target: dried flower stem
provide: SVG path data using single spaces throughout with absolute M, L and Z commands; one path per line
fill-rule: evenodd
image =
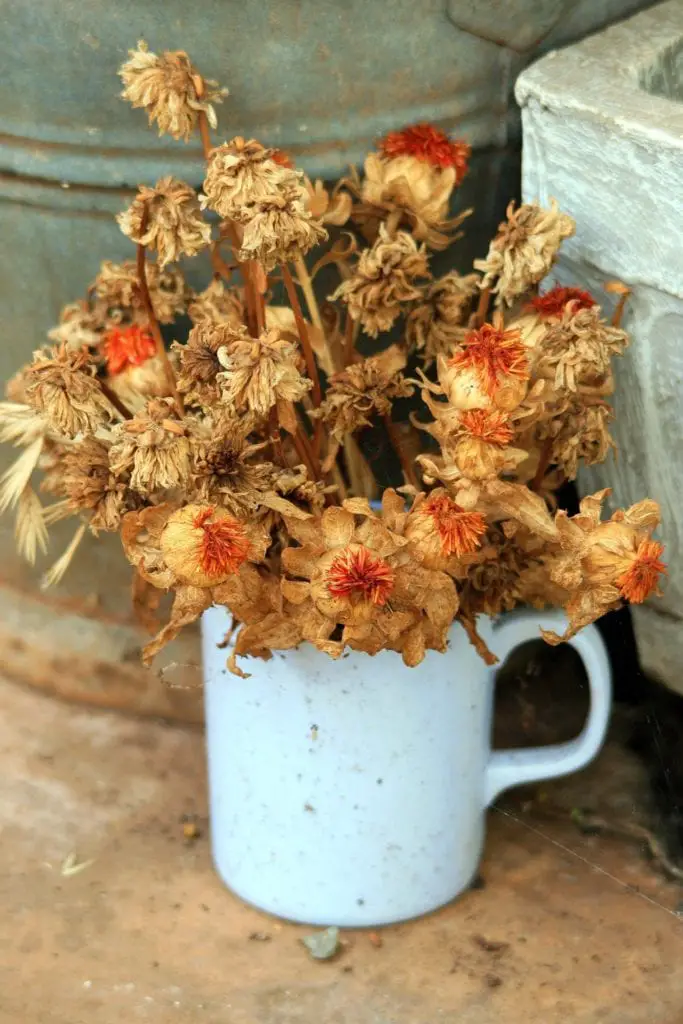
M 212 148 L 208 120 L 205 110 L 198 110 L 198 127 L 204 156 L 207 161 Z
M 312 401 L 316 407 L 320 406 L 322 399 L 322 392 L 315 358 L 309 337 L 306 323 L 304 319 L 293 279 L 287 264 L 282 264 L 282 270 L 283 278 L 296 323 L 299 336 L 306 363 L 308 374 L 313 383 Z
M 483 288 L 480 294 L 477 308 L 475 312 L 470 318 L 469 327 L 475 327 L 479 326 L 485 322 L 489 307 L 491 292 L 491 288 Z
M 155 315 L 147 280 L 146 271 L 145 246 L 140 243 L 137 247 L 137 271 L 142 300 L 149 323 L 149 327 L 156 344 L 157 352 L 165 370 L 169 387 L 179 416 L 184 416 L 184 408 L 182 400 L 177 390 L 174 372 L 168 357 L 158 321 Z
M 353 361 L 356 336 L 356 324 L 348 312 L 347 313 L 344 338 L 343 365 L 346 366 Z
M 413 466 L 412 461 L 405 453 L 399 431 L 390 414 L 386 414 L 383 418 L 384 423 L 392 445 L 400 461 L 406 482 L 417 489 L 419 489 L 419 482 Z
M 104 380 L 100 379 L 97 381 L 103 393 L 110 403 L 122 417 L 124 419 L 131 419 L 133 415 Z
M 541 451 L 537 470 L 529 486 L 530 490 L 534 491 L 538 491 L 541 485 L 549 465 L 552 451 L 552 439 L 548 438 L 545 442 Z
M 617 328 L 620 327 L 625 307 L 626 302 L 630 294 L 629 290 L 622 293 L 619 299 L 612 318 L 612 326 Z
M 324 329 L 318 305 L 313 288 L 312 281 L 305 263 L 303 257 L 298 256 L 295 261 L 298 281 L 304 294 L 312 323 L 320 330 L 324 333 Z

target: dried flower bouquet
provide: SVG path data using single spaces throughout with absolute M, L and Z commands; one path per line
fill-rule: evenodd
M 452 622 L 459 619 L 484 658 L 492 658 L 475 630 L 478 614 L 497 615 L 519 603 L 564 607 L 570 626 L 557 643 L 624 601 L 640 602 L 657 590 L 663 546 L 652 538 L 660 508 L 648 498 L 602 521 L 603 491 L 583 500 L 578 516 L 555 510 L 554 492 L 580 465 L 602 461 L 610 453 L 611 358 L 622 353 L 628 337 L 619 325 L 628 289 L 613 283 L 621 297 L 612 323 L 605 322 L 593 296 L 575 288 L 539 289 L 574 221 L 556 208 L 511 204 L 486 256 L 467 274 L 431 275 L 430 252 L 450 245 L 467 213 L 449 218 L 450 201 L 467 170 L 469 147 L 425 123 L 389 134 L 366 159 L 362 175 L 354 170 L 330 191 L 295 168 L 285 153 L 240 136 L 214 146 L 215 110 L 226 91 L 203 77 L 182 51 L 155 55 L 141 42 L 120 70 L 126 99 L 177 140 L 199 135 L 207 163 L 202 192 L 170 176 L 140 190 L 117 222 L 136 247 L 136 260 L 103 264 L 85 298 L 65 307 L 49 341 L 8 385 L 8 400 L 0 405 L 0 438 L 23 449 L 2 480 L 0 506 L 15 508 L 17 547 L 31 563 L 47 545 L 47 526 L 70 515 L 80 522 L 72 542 L 44 577 L 46 585 L 60 580 L 85 532 L 118 531 L 134 573 L 132 605 L 156 635 L 144 651 L 145 662 L 214 602 L 228 607 L 238 628 L 229 667 L 239 674 L 238 655 L 262 656 L 306 642 L 336 658 L 346 649 L 399 651 L 407 665 L 418 665 L 428 648 L 444 651 Z M 405 478 L 371 507 L 378 488 L 361 446 L 365 429 L 380 423 L 397 451 Z M 207 250 L 214 274 L 203 292 L 190 289 L 177 263 Z M 318 305 L 312 281 L 323 266 L 332 267 L 340 283 L 327 302 Z M 393 402 L 416 392 L 424 404 L 401 429 L 392 417 Z M 170 620 L 162 629 L 154 620 L 162 591 L 175 593 Z M 343 229 L 309 269 L 303 258 L 328 240 L 328 229 Z M 35 470 L 42 472 L 40 489 L 56 499 L 44 507 L 32 483 Z M 284 284 L 288 305 L 271 304 L 272 289 Z M 390 331 L 393 339 L 373 348 L 368 341 Z M 185 341 L 178 318 L 193 322 Z

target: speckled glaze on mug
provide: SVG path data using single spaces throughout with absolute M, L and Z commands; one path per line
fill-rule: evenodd
M 530 750 L 491 752 L 490 741 L 495 670 L 482 663 L 459 624 L 454 625 L 447 653 L 429 652 L 418 668 L 405 668 L 398 654 L 384 651 L 374 657 L 352 651 L 337 662 L 306 644 L 294 651 L 276 652 L 271 660 L 247 659 L 241 664 L 252 676 L 242 680 L 225 670 L 226 651 L 217 647 L 230 623 L 224 608 L 211 608 L 202 621 L 212 849 L 216 870 L 229 888 L 246 901 L 281 918 L 317 925 L 376 926 L 413 918 L 444 905 L 467 889 L 476 873 L 484 841 L 486 809 L 499 792 L 517 784 L 558 776 L 580 769 L 597 753 L 606 732 L 610 703 L 610 666 L 596 627 L 588 627 L 572 640 L 586 667 L 592 696 L 589 715 L 581 735 L 569 743 Z M 537 637 L 539 628 L 564 629 L 562 614 L 520 611 L 494 622 L 478 620 L 483 637 L 502 661 L 516 645 Z

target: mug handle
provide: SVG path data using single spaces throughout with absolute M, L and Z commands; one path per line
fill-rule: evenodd
M 493 751 L 487 765 L 485 781 L 485 806 L 489 806 L 501 792 L 513 786 L 556 777 L 571 773 L 583 767 L 593 759 L 603 743 L 609 722 L 611 703 L 611 669 L 606 647 L 595 625 L 585 627 L 567 642 L 581 655 L 587 675 L 590 693 L 590 706 L 587 719 L 581 733 L 571 741 L 544 747 Z M 558 611 L 519 610 L 506 615 L 494 625 L 491 647 L 502 663 L 514 648 L 527 641 L 540 638 L 540 628 L 549 629 L 562 634 L 567 626 L 566 616 Z

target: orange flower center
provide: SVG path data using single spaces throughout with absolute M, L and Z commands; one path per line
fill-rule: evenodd
M 336 598 L 359 598 L 378 606 L 385 604 L 394 586 L 394 574 L 391 568 L 381 557 L 373 555 L 366 547 L 355 549 L 347 549 L 338 554 L 330 566 L 325 579 L 329 593 Z
M 460 183 L 467 171 L 471 147 L 463 140 L 452 140 L 445 134 L 429 123 L 420 123 L 396 132 L 389 133 L 379 144 L 380 152 L 387 158 L 409 155 L 434 166 L 443 168 L 452 167 L 456 169 L 456 182 Z
M 529 369 L 525 348 L 518 330 L 503 331 L 490 324 L 483 324 L 481 328 L 467 332 L 462 343 L 462 350 L 451 357 L 448 366 L 475 370 L 482 388 L 491 398 L 500 385 L 500 377 L 515 377 L 521 380 L 529 379 Z
M 278 149 L 274 149 L 271 154 L 271 159 L 278 165 L 288 169 L 294 169 L 294 164 L 288 154 L 284 150 Z
M 571 301 L 573 311 L 577 312 L 582 309 L 591 308 L 597 304 L 592 295 L 587 291 L 572 287 L 556 286 L 547 292 L 532 299 L 526 308 L 534 310 L 544 317 L 561 316 L 567 304 Z
M 203 531 L 199 559 L 202 570 L 209 576 L 221 577 L 228 573 L 235 573 L 246 559 L 249 551 L 249 542 L 242 524 L 231 516 L 209 522 L 215 511 L 214 507 L 207 507 L 196 516 L 193 522 L 194 527 Z
M 103 349 L 108 371 L 112 375 L 117 375 L 129 366 L 141 365 L 154 355 L 156 351 L 156 346 L 154 340 L 149 332 L 138 325 L 111 328 L 105 335 Z
M 427 499 L 421 510 L 422 514 L 430 516 L 433 520 L 441 540 L 442 553 L 446 556 L 454 554 L 458 557 L 473 551 L 480 545 L 482 536 L 486 531 L 486 523 L 482 513 L 465 511 L 454 501 L 445 495 L 438 495 Z
M 642 603 L 652 592 L 656 587 L 660 574 L 666 574 L 667 570 L 665 565 L 660 559 L 664 549 L 662 544 L 651 540 L 645 540 L 640 543 L 631 566 L 618 577 L 616 583 L 623 597 L 632 603 Z
M 512 441 L 514 434 L 504 413 L 498 412 L 491 412 L 480 409 L 462 411 L 460 421 L 463 427 L 470 435 L 488 443 L 502 448 L 508 445 Z

